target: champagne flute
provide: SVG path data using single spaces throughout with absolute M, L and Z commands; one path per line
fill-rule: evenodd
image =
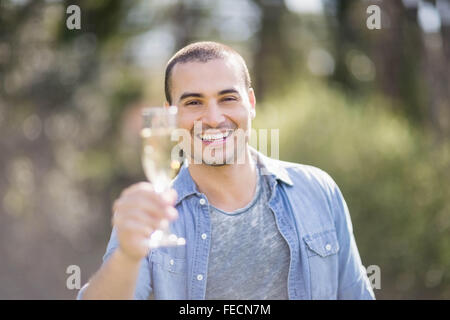
M 144 108 L 142 113 L 143 121 L 143 126 L 141 134 L 143 144 L 142 151 L 142 163 L 145 174 L 147 178 L 152 184 L 156 192 L 161 194 L 169 188 L 171 180 L 176 174 L 181 165 L 179 159 L 171 159 L 172 151 L 179 141 L 172 141 L 171 136 L 172 132 L 177 128 L 177 106 L 171 106 L 169 107 L 156 107 Z M 161 247 L 183 245 L 185 244 L 185 239 L 170 233 L 169 224 L 168 220 L 163 220 L 159 228 L 152 233 L 149 240 L 149 245 L 151 249 Z

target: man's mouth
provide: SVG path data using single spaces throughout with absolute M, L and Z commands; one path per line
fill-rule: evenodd
M 233 130 L 226 130 L 228 131 L 220 132 L 208 132 L 201 134 L 200 134 L 196 136 L 204 142 L 204 143 L 208 144 L 216 142 L 222 142 L 226 140 L 233 132 Z

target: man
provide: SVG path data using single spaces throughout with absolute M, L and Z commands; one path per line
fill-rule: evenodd
M 179 126 L 191 134 L 190 144 L 183 149 L 187 159 L 173 183 L 173 189 L 161 195 L 155 194 L 150 183 L 139 183 L 125 189 L 114 205 L 113 230 L 102 267 L 81 290 L 78 297 L 86 299 L 146 299 L 151 296 L 157 299 L 374 299 L 374 295 L 364 271 L 353 235 L 350 217 L 345 201 L 336 184 L 326 173 L 315 167 L 284 162 L 266 157 L 250 148 L 247 140 L 236 144 L 238 132 L 249 133 L 255 113 L 256 100 L 246 65 L 241 56 L 229 47 L 213 42 L 200 42 L 189 45 L 175 54 L 167 64 L 165 84 L 167 105 L 177 105 Z M 167 219 L 172 221 L 170 230 L 187 241 L 185 246 L 165 247 L 149 250 L 147 245 L 150 234 Z M 200 122 L 200 133 L 193 129 Z M 196 143 L 201 145 L 200 150 L 193 147 Z

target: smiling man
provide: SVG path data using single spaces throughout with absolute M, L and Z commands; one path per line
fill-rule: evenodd
M 154 192 L 151 183 L 138 183 L 124 190 L 114 205 L 113 230 L 101 268 L 80 291 L 78 298 L 91 299 L 146 299 L 150 297 L 157 299 L 374 299 L 374 295 L 362 265 L 353 234 L 349 212 L 341 192 L 330 176 L 318 168 L 271 159 L 249 147 L 248 139 L 255 112 L 256 101 L 246 64 L 239 54 L 227 46 L 212 42 L 198 42 L 183 48 L 172 57 L 167 66 L 165 81 L 166 105 L 178 105 L 178 126 L 190 134 L 189 143 L 183 143 L 183 149 L 186 159 L 169 192 L 159 195 Z M 150 235 L 166 218 L 172 220 L 171 228 L 174 233 L 186 239 L 186 246 L 166 247 L 149 250 L 147 242 Z
M 250 85 L 250 77 L 243 58 L 228 48 L 210 48 L 210 51 L 196 52 L 197 47 L 186 47 L 184 54 L 176 55 L 169 61 L 166 71 L 165 83 L 166 105 L 175 104 L 179 109 L 179 128 L 188 130 L 192 136 L 190 147 L 184 148 L 188 157 L 196 164 L 207 164 L 215 166 L 227 164 L 248 162 L 244 158 L 251 126 L 251 121 L 255 116 L 255 97 Z M 191 56 L 196 56 L 196 60 L 186 63 Z M 209 166 L 198 166 L 200 170 Z M 196 142 L 201 147 L 195 147 Z

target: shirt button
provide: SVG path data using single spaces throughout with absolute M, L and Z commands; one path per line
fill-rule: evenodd
M 200 205 L 205 205 L 206 201 L 205 199 L 201 198 L 199 201 Z
M 331 245 L 330 244 L 326 244 L 325 249 L 328 251 L 332 250 L 331 249 Z
M 169 262 L 170 265 L 174 265 L 174 261 L 172 258 Z
M 204 241 L 207 237 L 207 236 L 204 232 L 201 236 L 201 237 Z
M 199 274 L 198 276 L 197 274 L 197 280 L 199 281 L 203 280 L 203 275 Z

